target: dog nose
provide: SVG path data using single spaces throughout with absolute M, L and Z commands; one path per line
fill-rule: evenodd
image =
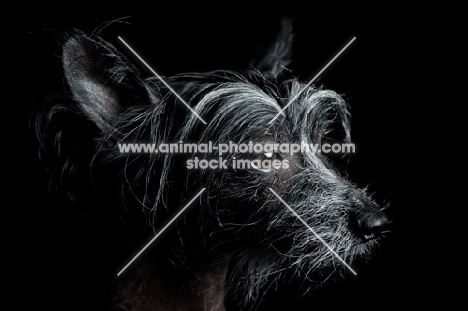
M 380 234 L 386 230 L 390 222 L 388 216 L 382 211 L 378 209 L 364 209 L 351 214 L 350 221 L 350 227 L 355 234 L 359 237 L 365 241 L 368 241 L 376 238 L 380 236 Z

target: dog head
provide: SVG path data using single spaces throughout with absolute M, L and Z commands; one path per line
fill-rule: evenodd
M 291 52 L 290 26 L 286 23 L 278 40 L 264 58 L 257 62 L 254 69 L 238 72 L 224 70 L 201 73 L 185 73 L 163 78 L 156 76 L 145 77 L 122 52 L 98 36 L 91 36 L 78 32 L 71 36 L 64 45 L 62 57 L 63 66 L 72 101 L 56 105 L 48 114 L 49 121 L 66 111 L 95 125 L 94 129 L 81 130 L 94 136 L 80 138 L 93 152 L 90 165 L 93 184 L 106 186 L 105 196 L 120 195 L 117 201 L 122 202 L 121 212 L 141 215 L 146 226 L 157 231 L 204 187 L 204 192 L 161 239 L 156 257 L 164 258 L 171 265 L 194 274 L 200 274 L 215 263 L 228 263 L 226 287 L 229 292 L 247 297 L 242 304 L 247 304 L 256 299 L 267 283 L 280 280 L 292 270 L 295 277 L 308 278 L 334 270 L 345 271 L 346 267 L 342 262 L 352 263 L 356 258 L 368 255 L 389 220 L 364 189 L 360 189 L 340 175 L 326 155 L 312 151 L 302 152 L 281 151 L 280 145 L 303 144 L 321 147 L 330 142 L 350 142 L 350 115 L 344 99 L 335 92 L 283 77 L 282 70 L 290 61 Z M 118 144 L 143 143 L 157 146 L 170 143 L 208 144 L 218 145 L 224 143 L 278 146 L 272 150 L 260 152 L 249 149 L 248 153 L 237 150 L 187 153 L 142 153 L 120 152 Z M 224 167 L 187 168 L 194 160 L 219 161 Z M 240 159 L 256 165 L 244 168 L 235 165 Z M 274 167 L 267 166 L 266 160 L 282 163 Z M 61 130 L 57 130 L 55 142 L 60 145 Z M 62 171 L 72 168 L 64 165 Z

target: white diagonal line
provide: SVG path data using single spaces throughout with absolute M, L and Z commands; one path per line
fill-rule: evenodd
M 289 205 L 272 189 L 270 187 L 269 189 L 288 209 L 306 226 L 323 244 L 330 250 L 330 252 L 338 258 L 354 275 L 358 275 L 332 248 L 304 221 Z
M 144 65 L 162 82 L 179 100 L 202 122 L 205 124 L 207 124 L 187 103 L 163 80 L 143 59 L 120 37 L 120 36 L 117 37 Z
M 295 101 L 315 80 L 333 61 L 335 61 L 338 56 L 357 38 L 355 37 L 354 37 L 335 57 L 312 79 L 305 87 L 288 102 L 281 110 L 268 124 L 272 124 L 280 114 L 283 114 L 285 109 Z
M 202 188 L 202 190 L 189 202 L 180 210 L 178 214 L 173 217 L 169 222 L 169 223 L 165 225 L 145 247 L 125 266 L 117 275 L 118 276 L 135 260 L 141 255 L 145 249 L 149 247 L 149 245 L 155 241 L 175 220 L 186 210 L 189 206 L 206 188 Z

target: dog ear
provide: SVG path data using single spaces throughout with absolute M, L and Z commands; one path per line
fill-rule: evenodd
M 322 145 L 324 143 L 340 142 L 351 143 L 351 137 L 350 135 L 351 127 L 350 121 L 351 117 L 348 105 L 342 97 L 334 91 L 328 90 L 319 90 L 308 94 L 307 101 L 308 104 L 303 106 L 302 111 L 298 114 L 302 120 L 295 121 L 301 128 L 303 139 L 307 141 L 310 139 L 314 144 Z
M 346 103 L 340 100 L 328 105 L 328 107 L 322 107 L 321 111 L 322 117 L 321 119 L 314 119 L 312 131 L 312 140 L 322 146 L 325 142 L 332 143 L 351 143 L 350 128 L 351 130 L 350 117 L 350 113 Z
M 137 69 L 132 65 L 130 61 L 115 49 L 111 44 L 96 36 L 91 37 L 81 33 L 77 33 L 69 38 L 64 45 L 62 55 L 62 61 L 66 79 L 75 100 L 79 103 L 81 108 L 95 124 L 105 132 L 114 135 L 118 134 L 118 130 L 114 127 L 112 122 L 118 115 L 122 111 L 130 106 L 155 104 L 160 100 L 152 93 Z
M 292 61 L 293 26 L 293 22 L 292 18 L 285 17 L 280 20 L 280 28 L 275 40 L 259 60 L 255 60 L 251 63 L 252 67 L 266 75 L 269 75 L 275 77 L 281 73 Z

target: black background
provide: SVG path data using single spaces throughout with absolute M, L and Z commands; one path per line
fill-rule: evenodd
M 9 100 L 4 103 L 4 138 L 14 149 L 5 150 L 8 185 L 4 203 L 8 212 L 6 242 L 4 256 L 10 259 L 3 268 L 7 271 L 10 289 L 14 292 L 10 297 L 20 309 L 32 306 L 45 306 L 49 310 L 93 309 L 86 305 L 99 277 L 93 278 L 90 274 L 99 273 L 100 259 L 83 251 L 87 242 L 82 239 L 84 232 L 74 210 L 48 192 L 47 178 L 37 159 L 37 146 L 29 131 L 29 116 L 47 95 L 62 88 L 59 37 L 64 29 L 77 28 L 90 32 L 108 21 L 129 17 L 109 25 L 101 34 L 124 53 L 131 55 L 117 39 L 120 35 L 162 76 L 184 71 L 244 68 L 260 42 L 268 38 L 268 30 L 273 27 L 272 16 L 285 13 L 296 17 L 295 53 L 297 62 L 291 67 L 293 73 L 306 83 L 343 47 L 355 36 L 355 41 L 321 76 L 317 82 L 344 95 L 352 108 L 352 139 L 358 148 L 348 167 L 349 177 L 363 187 L 367 184 L 379 202 L 391 204 L 388 212 L 394 221 L 393 232 L 383 240 L 371 263 L 356 266 L 358 276 L 348 275 L 339 283 L 327 284 L 304 297 L 296 297 L 286 286 L 273 301 L 268 309 L 307 310 L 318 308 L 339 309 L 345 307 L 367 310 L 385 307 L 425 307 L 437 302 L 448 304 L 453 302 L 449 276 L 457 278 L 457 274 L 449 271 L 451 265 L 460 265 L 458 250 L 447 245 L 453 234 L 445 224 L 453 222 L 440 211 L 451 207 L 443 204 L 445 195 L 439 186 L 440 178 L 435 177 L 444 169 L 436 162 L 433 141 L 443 131 L 442 120 L 435 107 L 441 104 L 435 94 L 440 90 L 438 69 L 440 62 L 451 60 L 440 56 L 441 46 L 447 47 L 451 41 L 444 34 L 453 33 L 451 24 L 440 25 L 440 16 L 450 19 L 450 13 L 399 8 L 371 8 L 347 10 L 295 7 L 271 11 L 240 8 L 233 4 L 213 11 L 182 7 L 165 7 L 159 10 L 122 8 L 98 11 L 44 9 L 38 10 L 28 7 L 13 13 L 14 18 L 7 31 L 14 34 L 3 47 L 9 55 L 3 65 L 14 70 L 7 76 Z M 150 76 L 149 71 L 135 59 L 135 64 Z

